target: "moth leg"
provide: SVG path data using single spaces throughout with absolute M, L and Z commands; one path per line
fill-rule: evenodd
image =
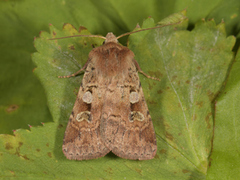
M 73 77 L 77 75 L 81 72 L 85 70 L 87 66 L 90 61 L 90 59 L 88 59 L 88 60 L 82 68 L 75 73 L 70 75 L 64 76 L 58 76 L 58 78 L 68 78 Z
M 162 81 L 158 78 L 156 78 L 148 75 L 144 72 L 142 70 L 139 65 L 135 59 L 133 59 L 133 61 L 139 73 L 140 73 L 147 77 L 147 78 L 159 81 Z

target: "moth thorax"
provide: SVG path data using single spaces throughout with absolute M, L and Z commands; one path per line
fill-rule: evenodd
M 114 43 L 118 43 L 118 41 L 115 35 L 111 32 L 107 34 L 106 37 L 105 43 L 114 42 Z

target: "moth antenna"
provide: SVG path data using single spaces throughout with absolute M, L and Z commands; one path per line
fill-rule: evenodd
M 47 40 L 51 40 L 62 39 L 66 38 L 79 37 L 96 37 L 101 38 L 106 40 L 106 37 L 98 35 L 75 35 L 71 36 L 68 36 L 56 38 L 51 38 Z
M 179 24 L 183 21 L 180 21 L 176 23 L 172 23 L 158 26 L 154 27 L 148 28 L 143 29 L 131 32 L 125 33 L 117 37 L 117 39 L 121 38 L 121 37 L 129 35 L 135 33 L 148 30 L 155 29 L 167 26 Z

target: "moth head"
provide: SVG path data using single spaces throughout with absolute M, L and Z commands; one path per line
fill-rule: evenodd
M 107 43 L 111 42 L 116 43 L 118 43 L 117 37 L 111 32 L 109 32 L 106 36 L 106 41 L 105 39 L 104 44 Z

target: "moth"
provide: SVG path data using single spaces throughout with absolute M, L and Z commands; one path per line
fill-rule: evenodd
M 154 158 L 157 151 L 157 146 L 156 137 L 153 125 L 145 99 L 139 78 L 138 72 L 142 73 L 149 78 L 156 79 L 149 76 L 143 72 L 134 57 L 134 53 L 126 47 L 119 44 L 117 39 L 130 33 L 126 33 L 118 37 L 112 33 L 108 33 L 106 37 L 93 35 L 78 35 L 76 36 L 101 37 L 105 40 L 102 46 L 94 48 L 89 54 L 86 64 L 77 72 L 68 76 L 62 76 L 59 78 L 66 78 L 74 76 L 85 70 L 81 85 L 71 114 L 67 125 L 63 142 L 62 150 L 67 159 L 74 160 L 85 160 L 98 158 L 104 156 L 111 151 L 119 157 L 127 159 L 138 160 L 148 160 Z M 133 33 L 154 28 L 149 28 L 131 32 Z M 158 25 L 156 28 L 163 27 Z M 63 39 L 61 38 L 52 38 L 55 39 Z

